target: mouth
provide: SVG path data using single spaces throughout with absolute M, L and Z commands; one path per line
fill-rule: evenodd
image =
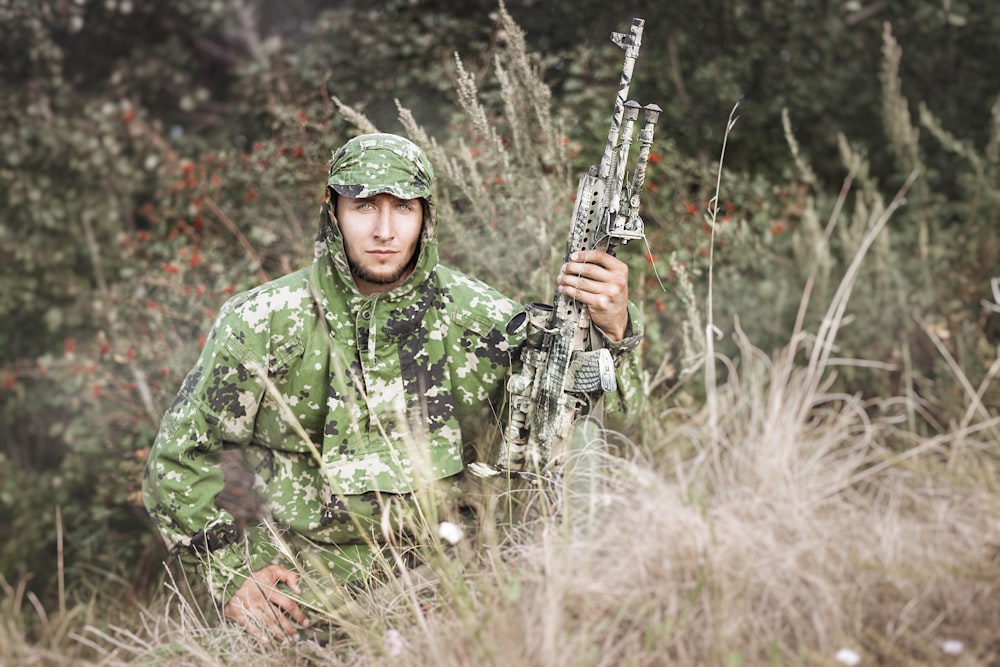
M 379 258 L 383 259 L 392 257 L 399 253 L 398 251 L 386 249 L 377 249 L 368 251 L 368 254 L 373 256 Z

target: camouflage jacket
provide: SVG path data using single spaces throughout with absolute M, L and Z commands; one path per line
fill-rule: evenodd
M 170 548 L 203 567 L 213 595 L 224 603 L 248 574 L 279 559 L 272 536 L 260 527 L 240 535 L 233 516 L 215 503 L 225 484 L 221 461 L 224 449 L 239 448 L 275 526 L 323 554 L 323 566 L 339 578 L 352 579 L 366 575 L 372 543 L 378 542 L 382 502 L 388 494 L 408 495 L 421 480 L 446 485 L 459 477 L 465 465 L 486 455 L 471 447 L 500 421 L 506 373 L 521 342 L 505 333 L 505 325 L 521 306 L 488 286 L 437 263 L 437 244 L 426 230 L 415 270 L 404 283 L 382 294 L 364 296 L 354 287 L 336 224 L 321 233 L 313 265 L 236 296 L 224 305 L 199 357 L 165 416 L 147 465 L 143 491 L 147 508 Z M 636 392 L 639 366 L 631 354 L 616 355 L 621 392 Z M 634 338 L 611 346 L 629 349 L 641 334 L 636 310 L 630 305 Z

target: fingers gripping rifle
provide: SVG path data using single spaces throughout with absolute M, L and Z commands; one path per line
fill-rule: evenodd
M 592 405 L 603 393 L 618 390 L 612 356 L 592 326 L 588 307 L 556 291 L 553 304 L 531 303 L 507 325 L 510 335 L 526 327 L 526 341 L 521 351 L 522 369 L 508 378 L 510 416 L 494 471 L 512 473 L 524 471 L 538 472 L 557 469 L 571 441 L 574 422 L 589 413 Z M 661 109 L 652 103 L 644 108 L 628 97 L 633 68 L 640 49 L 644 20 L 635 18 L 628 34 L 613 33 L 611 39 L 626 53 L 606 146 L 600 164 L 592 166 L 580 180 L 563 262 L 567 262 L 572 252 L 597 248 L 611 253 L 617 245 L 644 237 L 644 226 L 639 214 L 639 202 L 655 126 Z M 633 134 L 641 110 L 645 111 L 638 135 L 639 155 L 630 180 L 626 175 Z

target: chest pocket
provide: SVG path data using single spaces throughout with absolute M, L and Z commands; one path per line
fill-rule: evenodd
M 300 453 L 309 453 L 309 445 L 302 440 L 290 420 L 295 419 L 315 442 L 317 427 L 321 428 L 322 414 L 316 411 L 323 406 L 322 398 L 316 399 L 311 395 L 317 391 L 322 392 L 322 386 L 314 388 L 309 386 L 308 378 L 302 372 L 303 359 L 305 348 L 301 340 L 294 338 L 273 347 L 271 352 L 263 357 L 261 364 L 267 371 L 267 382 L 273 386 L 264 388 L 260 407 L 255 424 L 254 440 L 258 444 L 277 450 Z
M 292 364 L 297 362 L 304 355 L 304 347 L 301 341 L 297 339 L 293 339 L 278 347 L 266 360 L 267 364 L 268 375 L 272 377 L 285 375 Z

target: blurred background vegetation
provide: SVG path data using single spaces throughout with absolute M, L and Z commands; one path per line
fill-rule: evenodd
M 69 599 L 146 594 L 160 578 L 162 553 L 137 496 L 144 458 L 167 407 L 222 302 L 231 294 L 308 263 L 328 152 L 357 131 L 330 97 L 357 108 L 382 129 L 401 132 L 397 99 L 445 152 L 468 157 L 483 139 L 462 120 L 456 93 L 456 52 L 491 115 L 504 113 L 493 70 L 507 45 L 494 1 L 142 0 L 0 0 L 0 281 L 0 584 L 30 588 L 46 606 L 56 600 L 59 571 Z M 838 356 L 879 362 L 843 369 L 840 390 L 865 397 L 905 396 L 911 428 L 928 433 L 962 420 L 976 391 L 983 410 L 997 412 L 1000 395 L 989 366 L 1000 340 L 1000 315 L 989 309 L 991 279 L 1000 275 L 1000 4 L 954 0 L 826 0 L 700 0 L 599 2 L 595 0 L 509 0 L 506 8 L 522 29 L 564 135 L 566 169 L 555 170 L 563 200 L 550 202 L 553 229 L 565 229 L 577 176 L 600 157 L 622 57 L 606 37 L 640 15 L 647 25 L 632 97 L 664 107 L 643 205 L 650 247 L 622 250 L 633 268 L 632 290 L 649 323 L 644 355 L 653 400 L 670 401 L 694 357 L 685 292 L 704 313 L 711 226 L 706 223 L 729 111 L 740 102 L 726 157 L 714 245 L 714 322 L 725 332 L 738 325 L 764 351 L 787 344 L 809 273 L 816 271 L 811 302 L 827 305 L 871 218 L 916 169 L 917 179 L 865 266 L 838 340 Z M 462 241 L 493 221 L 462 214 L 476 208 L 456 194 L 441 229 L 444 257 L 523 300 L 548 300 L 543 280 L 517 267 L 522 245 L 477 255 Z M 502 200 L 513 177 L 525 188 L 552 177 L 552 165 L 534 164 L 483 183 L 484 197 Z M 818 308 L 804 311 L 807 332 L 823 314 Z M 942 370 L 948 363 L 964 370 L 965 384 Z M 846 221 L 831 235 L 823 228 L 838 215 Z

